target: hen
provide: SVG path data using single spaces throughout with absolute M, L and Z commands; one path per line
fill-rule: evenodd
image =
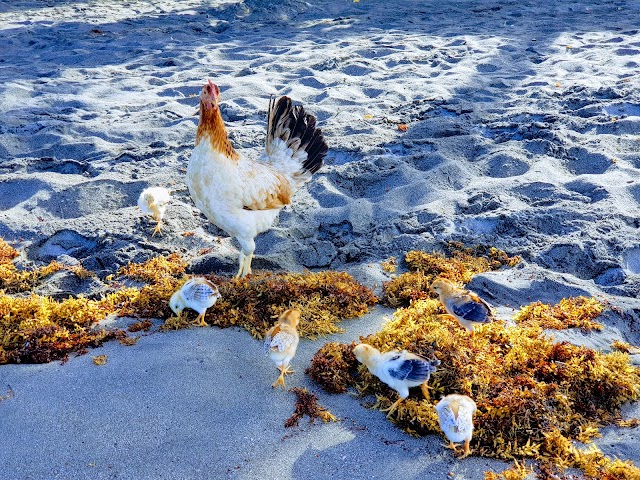
M 300 106 L 293 106 L 290 98 L 285 96 L 269 102 L 267 132 L 265 149 L 258 161 L 250 159 L 236 151 L 230 143 L 219 108 L 220 89 L 210 81 L 202 89 L 200 97 L 200 114 L 194 149 L 187 168 L 187 183 L 190 194 L 196 206 L 214 224 L 238 240 L 241 248 L 237 277 L 243 277 L 251 272 L 251 263 L 255 248 L 255 236 L 271 228 L 281 208 L 290 203 L 293 195 L 321 166 L 328 149 L 320 129 L 316 128 L 316 120 Z

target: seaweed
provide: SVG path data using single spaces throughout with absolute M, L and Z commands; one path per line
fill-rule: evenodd
M 335 342 L 328 342 L 315 354 L 312 360 L 311 366 L 306 369 L 305 373 L 322 386 L 325 391 L 332 393 L 345 393 L 348 386 L 355 383 L 355 376 L 360 365 L 353 353 L 354 344 L 348 345 Z
M 604 309 L 604 305 L 594 298 L 581 296 L 562 299 L 557 305 L 552 306 L 538 302 L 533 303 L 521 309 L 513 320 L 522 324 L 529 322 L 534 322 L 543 328 L 559 330 L 569 328 L 580 328 L 586 332 L 593 330 L 599 331 L 603 329 L 603 325 L 593 320 L 600 315 Z
M 127 346 L 137 341 L 119 329 L 107 330 L 96 327 L 99 322 L 112 315 L 145 319 L 158 318 L 165 320 L 164 329 L 190 327 L 186 315 L 179 319 L 173 315 L 168 303 L 171 296 L 188 278 L 185 274 L 186 262 L 179 254 L 151 258 L 144 263 L 133 263 L 121 268 L 106 279 L 112 292 L 99 299 L 88 299 L 80 296 L 58 301 L 51 298 L 32 294 L 28 297 L 0 296 L 0 363 L 39 363 L 67 359 L 70 353 L 84 354 L 87 348 L 97 346 L 114 338 Z M 337 323 L 342 319 L 363 315 L 377 300 L 371 290 L 359 284 L 346 273 L 326 272 L 313 273 L 307 272 L 303 274 L 259 274 L 242 279 L 209 276 L 220 288 L 223 298 L 206 313 L 210 324 L 225 327 L 237 325 L 247 329 L 254 337 L 261 338 L 280 313 L 288 308 L 299 308 L 304 312 L 300 330 L 301 335 L 311 338 L 340 331 Z M 0 259 L 15 259 L 15 251 L 5 243 L 0 243 Z M 136 286 L 124 286 L 127 279 L 143 283 Z M 139 327 L 147 330 L 151 325 L 142 321 Z M 36 279 L 31 272 L 24 272 L 29 278 Z M 138 327 L 134 325 L 128 331 L 134 331 Z
M 303 313 L 298 330 L 301 336 L 313 339 L 322 336 L 342 331 L 338 324 L 341 319 L 353 318 L 367 313 L 370 306 L 376 303 L 377 299 L 371 290 L 355 281 L 351 276 L 343 272 L 322 271 L 322 272 L 288 273 L 261 273 L 238 279 L 213 276 L 208 276 L 218 287 L 221 297 L 207 312 L 205 319 L 209 324 L 221 327 L 240 326 L 245 329 L 255 338 L 262 338 L 281 313 L 288 308 L 297 308 Z
M 317 417 L 326 423 L 337 421 L 337 418 L 327 409 L 319 405 L 317 396 L 315 394 L 311 393 L 305 388 L 300 388 L 296 387 L 289 390 L 296 395 L 295 410 L 291 417 L 286 420 L 284 424 L 285 428 L 289 428 L 298 425 L 301 418 L 306 415 L 310 417 L 310 421 L 312 424 Z
M 640 469 L 627 462 L 609 459 L 593 448 L 581 450 L 574 446 L 574 441 L 587 443 L 599 434 L 599 427 L 620 423 L 622 403 L 640 398 L 640 369 L 632 365 L 627 354 L 620 352 L 604 353 L 565 342 L 557 343 L 543 333 L 550 323 L 561 329 L 573 326 L 590 326 L 603 307 L 595 299 L 566 299 L 556 305 L 543 307 L 544 315 L 530 314 L 540 310 L 540 303 L 524 307 L 517 316 L 521 320 L 513 327 L 499 321 L 488 324 L 471 337 L 450 318 L 438 316 L 440 303 L 432 299 L 416 300 L 407 308 L 399 309 L 379 333 L 360 339 L 383 351 L 404 349 L 430 358 L 435 355 L 442 363 L 429 382 L 433 403 L 449 393 L 465 394 L 474 399 L 478 405 L 472 447 L 478 455 L 508 460 L 529 458 L 560 467 L 578 467 L 590 478 L 638 478 Z M 327 372 L 314 372 L 313 379 L 331 392 L 338 376 L 345 378 L 345 388 L 354 387 L 363 394 L 375 395 L 376 401 L 372 408 L 382 409 L 392 404 L 398 395 L 361 366 L 356 377 L 344 366 L 331 362 L 330 355 L 339 348 L 332 346 L 316 353 L 313 364 L 327 367 Z M 401 428 L 412 435 L 441 434 L 434 405 L 423 398 L 419 391 L 413 391 L 390 418 Z
M 435 277 L 443 277 L 458 283 L 467 284 L 475 274 L 498 269 L 504 266 L 513 267 L 521 261 L 520 257 L 511 257 L 501 250 L 491 247 L 479 245 L 474 247 L 465 247 L 456 242 L 450 242 L 445 245 L 444 252 L 438 252 L 428 253 L 416 250 L 406 253 L 405 258 L 409 271 L 384 284 L 383 289 L 383 301 L 391 307 L 408 306 L 412 301 L 431 298 L 435 298 L 435 294 L 430 291 L 430 286 Z

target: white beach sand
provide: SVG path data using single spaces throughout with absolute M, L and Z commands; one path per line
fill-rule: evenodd
M 130 261 L 141 261 L 161 253 L 178 252 L 190 258 L 193 273 L 235 273 L 238 246 L 196 211 L 185 186 L 185 171 L 195 135 L 199 89 L 209 77 L 222 88 L 222 110 L 233 144 L 257 157 L 264 143 L 268 96 L 287 94 L 317 116 L 330 147 L 326 165 L 281 213 L 278 225 L 258 238 L 254 268 L 274 270 L 343 269 L 374 289 L 388 279 L 379 262 L 412 249 L 432 250 L 449 240 L 493 245 L 525 259 L 519 268 L 476 276 L 471 285 L 502 312 L 538 299 L 549 304 L 569 295 L 591 294 L 621 309 L 604 314 L 605 331 L 594 335 L 563 331 L 564 338 L 608 351 L 613 338 L 639 344 L 640 338 L 640 1 L 433 1 L 335 0 L 309 4 L 299 1 L 28 1 L 0 2 L 0 235 L 21 252 L 18 263 L 24 266 L 73 257 L 99 276 L 85 282 L 57 274 L 38 292 L 58 296 L 99 294 L 105 286 L 100 279 Z M 0 477 L 8 479 L 51 479 L 368 478 L 482 479 L 486 470 L 500 471 L 508 464 L 477 457 L 458 461 L 442 446 L 442 437 L 412 438 L 393 426 L 381 412 L 362 408 L 369 399 L 324 394 L 302 371 L 327 339 L 301 342 L 289 385 L 309 387 L 341 421 L 285 429 L 282 424 L 293 412 L 294 394 L 270 390 L 277 371 L 262 353 L 262 346 L 242 330 L 208 328 L 145 336 L 132 348 L 113 343 L 62 364 L 0 366 L 0 396 L 9 384 L 16 396 L 0 403 Z M 163 236 L 150 237 L 154 225 L 135 207 L 139 193 L 150 185 L 173 189 Z M 607 454 L 640 463 L 640 429 L 608 428 L 596 443 Z M 347 342 L 376 331 L 392 311 L 378 305 L 370 315 L 343 324 L 347 332 L 329 339 Z M 108 354 L 106 366 L 93 365 L 92 355 Z M 630 405 L 624 415 L 640 416 L 638 405 Z

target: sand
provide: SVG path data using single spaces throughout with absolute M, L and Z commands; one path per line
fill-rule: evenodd
M 222 111 L 234 146 L 257 158 L 264 143 L 268 96 L 287 94 L 317 116 L 330 147 L 325 167 L 298 193 L 272 230 L 258 237 L 254 268 L 271 270 L 344 269 L 374 289 L 388 279 L 379 262 L 417 248 L 431 250 L 450 240 L 494 245 L 525 259 L 517 269 L 476 276 L 471 285 L 502 312 L 534 300 L 553 302 L 570 295 L 589 294 L 620 308 L 605 314 L 606 331 L 593 337 L 568 331 L 569 339 L 607 351 L 613 338 L 640 343 L 640 219 L 640 1 L 473 2 L 302 1 L 115 1 L 42 2 L 33 0 L 0 4 L 0 235 L 21 251 L 18 263 L 26 267 L 56 259 L 81 263 L 99 277 L 84 281 L 56 274 L 38 292 L 61 297 L 71 294 L 100 295 L 103 278 L 119 266 L 170 252 L 184 253 L 194 273 L 233 273 L 237 267 L 237 245 L 196 211 L 185 185 L 185 170 L 196 133 L 197 94 L 208 77 L 222 87 Z M 474 457 L 457 462 L 441 445 L 441 437 L 415 439 L 394 428 L 380 412 L 362 408 L 368 400 L 323 394 L 302 372 L 324 340 L 302 341 L 290 385 L 310 387 L 341 422 L 284 429 L 283 424 L 293 410 L 293 394 L 270 391 L 274 368 L 246 332 L 210 328 L 144 336 L 133 348 L 110 344 L 63 364 L 0 366 L 0 390 L 10 384 L 16 396 L 0 403 L 0 476 L 7 479 L 96 478 L 436 478 L 482 479 L 484 470 L 502 470 L 507 464 Z M 150 237 L 154 223 L 142 217 L 135 201 L 146 186 L 165 186 L 173 191 L 163 236 Z M 609 429 L 597 443 L 606 453 L 639 462 L 640 429 Z M 393 311 L 378 306 L 369 316 L 343 324 L 347 331 L 328 340 L 349 341 L 376 330 Z M 106 366 L 93 365 L 92 355 L 108 354 Z

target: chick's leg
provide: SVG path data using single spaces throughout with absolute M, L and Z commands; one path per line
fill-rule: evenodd
M 455 442 L 450 441 L 448 445 L 447 444 L 443 444 L 444 447 L 445 445 L 445 448 L 451 449 L 455 455 L 457 451 L 457 445 L 453 443 Z
M 158 213 L 154 213 L 154 215 L 153 216 L 157 223 L 152 234 L 152 238 L 157 233 L 161 233 L 162 219 L 160 218 Z
M 390 417 L 395 410 L 396 410 L 399 405 L 403 400 L 403 398 L 399 398 L 397 401 L 392 404 L 389 408 L 385 409 L 381 409 L 381 411 L 386 412 L 388 412 L 386 417 Z
M 428 403 L 430 400 L 430 396 L 428 382 L 423 382 L 425 383 L 421 384 L 421 390 L 425 399 L 426 399 Z
M 281 387 L 286 389 L 286 385 L 284 379 L 285 371 L 286 367 L 277 367 L 280 372 L 280 374 L 277 380 L 272 384 L 272 388 Z
M 469 446 L 470 442 L 470 439 L 466 439 L 464 443 L 463 452 L 462 456 L 459 458 L 464 458 L 470 455 L 471 451 Z
M 205 319 L 206 309 L 205 312 L 202 313 L 198 315 L 193 323 L 196 325 L 204 327 L 206 327 L 209 325 L 205 322 L 204 317 Z

